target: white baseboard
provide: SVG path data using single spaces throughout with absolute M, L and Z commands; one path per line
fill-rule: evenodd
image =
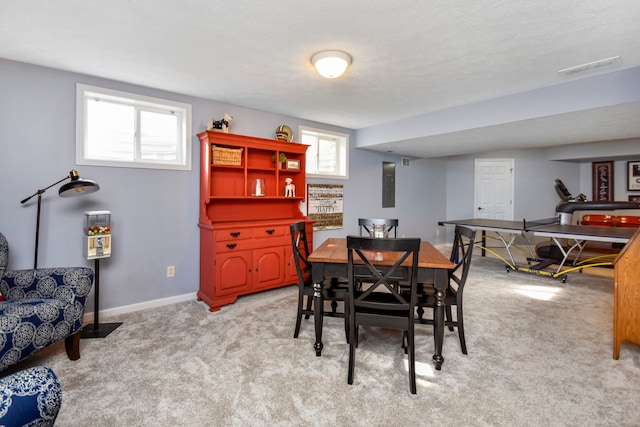
M 166 305 L 197 299 L 197 293 L 191 293 L 185 294 L 138 303 L 114 308 L 110 309 L 102 310 L 99 313 L 101 318 L 104 317 L 110 317 L 142 310 L 145 309 L 154 308 Z M 85 325 L 86 324 L 93 323 L 94 312 L 85 312 L 83 319 Z M 433 245 L 441 251 L 452 246 L 451 244 L 445 244 Z
M 197 297 L 196 292 L 164 298 L 128 305 L 99 311 L 100 318 L 105 317 L 110 317 L 137 311 L 145 309 L 154 308 L 162 306 L 196 299 Z M 86 324 L 93 323 L 94 312 L 85 312 L 83 319 L 85 325 Z

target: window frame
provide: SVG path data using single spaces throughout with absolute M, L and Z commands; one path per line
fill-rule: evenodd
M 76 91 L 76 164 L 81 165 L 119 167 L 172 170 L 192 170 L 192 145 L 191 141 L 192 111 L 192 105 L 175 101 L 83 84 L 77 84 Z M 136 119 L 136 133 L 139 133 L 140 125 L 137 119 L 141 112 L 179 112 L 178 125 L 179 140 L 176 147 L 177 159 L 169 161 L 147 160 L 140 159 L 140 139 L 135 136 L 134 147 L 135 158 L 131 160 L 114 160 L 90 158 L 87 157 L 87 99 L 98 96 L 118 104 L 134 107 Z
M 344 138 L 344 174 L 342 175 L 315 173 L 310 173 L 306 171 L 306 176 L 313 178 L 336 179 L 349 179 L 349 134 L 325 130 L 302 125 L 300 125 L 298 129 L 298 134 L 300 137 L 300 141 L 302 144 L 302 136 L 303 132 L 313 133 L 321 136 L 339 138 Z M 307 156 L 307 165 L 311 164 L 310 163 Z

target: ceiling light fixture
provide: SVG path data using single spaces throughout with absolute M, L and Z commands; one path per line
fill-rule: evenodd
M 322 51 L 315 54 L 311 57 L 311 62 L 315 67 L 320 75 L 326 78 L 331 78 L 331 79 L 339 77 L 343 74 L 351 63 L 352 59 L 350 55 L 341 51 L 332 50 L 330 51 Z
M 621 63 L 621 56 L 615 56 L 608 58 L 599 60 L 575 66 L 559 70 L 558 73 L 560 74 L 571 75 L 579 73 L 598 69 L 600 68 L 612 66 Z

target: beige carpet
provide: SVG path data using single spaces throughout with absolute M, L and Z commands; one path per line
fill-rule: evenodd
M 57 426 L 268 426 L 427 425 L 454 426 L 634 426 L 640 423 L 640 345 L 623 344 L 620 361 L 612 360 L 612 278 L 572 273 L 567 283 L 516 272 L 506 273 L 500 261 L 475 257 L 466 293 L 466 327 L 469 355 L 461 355 L 456 333 L 445 332 L 443 370 L 435 371 L 432 364 L 433 342 L 431 328 L 422 325 L 418 334 L 418 395 L 410 395 L 405 355 L 400 348 L 400 336 L 397 331 L 361 329 L 354 384 L 347 385 L 348 350 L 340 318 L 325 319 L 324 356 L 317 358 L 313 350 L 313 319 L 304 322 L 299 339 L 292 339 L 297 289 L 292 287 L 245 297 L 215 313 L 210 313 L 204 304 L 192 301 L 103 320 L 125 323 L 105 339 L 81 340 L 81 360 L 69 362 L 60 343 L 25 361 L 19 368 L 41 364 L 51 365 L 63 384 L 63 403 Z

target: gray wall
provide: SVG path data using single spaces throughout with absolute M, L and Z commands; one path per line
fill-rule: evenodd
M 613 150 L 614 146 L 620 145 L 613 142 L 601 142 L 603 143 L 575 144 L 564 147 L 563 156 L 557 156 L 557 147 L 498 151 L 479 154 L 452 157 L 448 159 L 446 167 L 447 206 L 446 219 L 458 219 L 473 218 L 475 214 L 474 199 L 474 158 L 515 158 L 514 219 L 535 219 L 555 216 L 555 207 L 561 201 L 554 188 L 556 178 L 561 178 L 574 197 L 583 192 L 589 200 L 593 200 L 592 185 L 592 161 L 597 157 L 614 161 L 614 199 L 620 201 L 627 201 L 629 195 L 640 194 L 627 191 L 626 172 L 628 160 L 640 160 L 640 142 L 632 145 L 625 142 L 622 150 Z M 608 145 L 614 154 L 607 158 L 602 156 L 603 147 Z M 574 147 L 572 157 L 567 147 Z M 616 161 L 614 155 L 623 158 Z M 556 160 L 563 157 L 567 160 Z
M 450 158 L 447 164 L 447 194 L 456 196 L 447 198 L 447 210 L 446 215 L 448 219 L 456 219 L 473 218 L 475 214 L 474 199 L 474 158 L 514 158 L 514 219 L 531 219 L 551 217 L 555 215 L 555 207 L 560 201 L 554 188 L 556 178 L 561 178 L 571 192 L 577 196 L 580 186 L 580 163 L 561 161 L 548 161 L 546 149 L 527 149 L 525 150 L 509 150 L 484 153 L 477 155 L 467 155 Z
M 598 161 L 614 161 L 614 200 L 619 201 L 627 201 L 630 195 L 640 195 L 637 191 L 627 191 L 627 161 L 640 161 L 640 137 L 626 140 L 604 141 L 590 142 L 549 148 L 549 160 L 566 160 L 580 163 L 580 189 L 570 189 L 573 195 L 581 193 L 585 194 L 589 200 L 593 200 L 592 162 Z
M 0 59 L 0 229 L 8 238 L 11 247 L 9 268 L 31 268 L 33 261 L 36 209 L 35 198 L 25 205 L 18 203 L 25 197 L 65 176 L 73 168 L 79 169 L 81 176 L 97 180 L 101 187 L 99 192 L 80 198 L 62 199 L 57 197 L 57 185 L 43 195 L 39 266 L 94 265 L 82 256 L 84 210 L 105 210 L 112 211 L 113 257 L 101 261 L 101 310 L 192 293 L 197 290 L 199 281 L 199 231 L 198 227 L 199 149 L 196 133 L 205 128 L 209 116 L 221 117 L 226 111 L 235 117 L 230 129 L 233 133 L 272 138 L 277 125 L 287 124 L 296 131 L 300 124 L 350 134 L 350 176 L 348 180 L 330 180 L 310 179 L 309 182 L 344 184 L 344 229 L 315 232 L 314 246 L 331 237 L 357 233 L 357 217 L 384 217 L 400 219 L 400 235 L 421 237 L 440 245 L 448 240 L 436 222 L 445 219 L 459 219 L 474 216 L 473 196 L 474 158 L 515 158 L 515 218 L 539 218 L 551 216 L 559 199 L 553 187 L 555 178 L 561 178 L 574 195 L 582 192 L 591 197 L 591 160 L 587 160 L 591 148 L 596 156 L 601 155 L 602 147 L 576 147 L 582 161 L 553 149 L 510 150 L 440 159 L 413 159 L 409 168 L 402 167 L 399 156 L 354 147 L 368 145 L 366 133 L 361 134 L 362 141 L 356 141 L 356 132 L 290 117 L 133 85 Z M 193 111 L 193 170 L 181 171 L 81 166 L 75 166 L 75 95 L 77 82 L 190 103 Z M 382 208 L 382 161 L 396 161 L 396 207 Z M 615 161 L 616 199 L 626 200 L 625 180 L 627 159 Z M 176 265 L 176 277 L 166 278 L 167 265 Z M 624 153 L 640 159 L 640 151 L 629 151 L 628 146 Z M 91 297 L 86 310 L 94 311 Z
M 640 161 L 640 139 L 635 142 L 636 153 L 635 157 L 622 160 L 614 160 L 614 198 L 618 201 L 628 201 L 628 196 L 632 195 L 636 196 L 640 196 L 640 191 L 627 191 L 627 163 L 629 160 Z M 580 168 L 581 184 L 579 192 L 583 193 L 586 195 L 589 200 L 593 200 L 592 165 L 591 161 L 581 163 Z M 611 160 L 611 156 L 609 158 L 605 160 Z M 579 191 L 574 192 L 574 196 Z
M 412 160 L 410 167 L 402 167 L 400 158 L 390 155 L 383 159 L 377 152 L 352 148 L 350 159 L 350 180 L 323 180 L 322 183 L 345 184 L 344 195 L 344 229 L 317 231 L 314 235 L 314 247 L 329 237 L 343 237 L 347 234 L 358 234 L 357 218 L 399 218 L 398 236 L 419 237 L 433 242 L 437 241 L 438 226 L 437 221 L 445 217 L 446 188 L 443 184 L 446 163 L 441 160 L 418 159 Z M 396 162 L 396 195 L 394 208 L 382 208 L 382 160 Z M 321 182 L 310 178 L 309 182 Z
M 338 183 L 345 185 L 345 229 L 317 232 L 314 237 L 316 246 L 327 237 L 357 233 L 357 217 L 398 217 L 402 226 L 400 233 L 430 239 L 435 237 L 437 220 L 445 217 L 444 161 L 416 160 L 410 168 L 399 167 L 399 157 L 355 148 L 354 132 L 313 122 L 94 77 L 0 59 L 0 231 L 6 235 L 10 245 L 9 268 L 32 268 L 36 214 L 36 197 L 24 206 L 19 201 L 62 178 L 73 168 L 78 169 L 82 177 L 96 180 L 102 186 L 99 192 L 79 198 L 63 199 L 57 196 L 58 185 L 43 194 L 39 259 L 39 267 L 80 265 L 93 266 L 82 254 L 84 210 L 108 210 L 112 212 L 113 256 L 100 262 L 101 310 L 192 293 L 199 288 L 199 231 L 198 226 L 199 168 L 199 144 L 195 133 L 205 128 L 209 116 L 222 117 L 225 111 L 235 117 L 230 129 L 233 133 L 272 138 L 277 125 L 287 124 L 295 131 L 300 124 L 351 134 L 350 180 L 313 180 L 309 182 Z M 75 100 L 77 83 L 86 84 L 190 103 L 193 114 L 193 170 L 182 171 L 82 166 L 75 165 Z M 381 209 L 382 161 L 397 161 L 396 208 Z M 166 278 L 167 265 L 176 265 L 175 278 Z M 87 309 L 93 312 L 93 298 L 91 294 Z
M 428 138 L 434 136 L 442 136 L 467 130 L 509 123 L 517 124 L 528 120 L 579 111 L 638 101 L 640 97 L 640 67 L 628 69 L 567 81 L 554 85 L 523 92 L 506 95 L 436 111 L 427 112 L 421 115 L 391 122 L 382 123 L 358 131 L 358 136 L 364 136 L 358 142 L 358 147 L 408 140 L 417 143 L 429 143 Z M 531 141 L 530 146 L 538 146 L 537 141 Z M 613 153 L 605 149 L 604 154 L 608 156 Z M 574 152 L 569 145 L 568 150 Z M 486 142 L 491 146 L 491 141 Z

